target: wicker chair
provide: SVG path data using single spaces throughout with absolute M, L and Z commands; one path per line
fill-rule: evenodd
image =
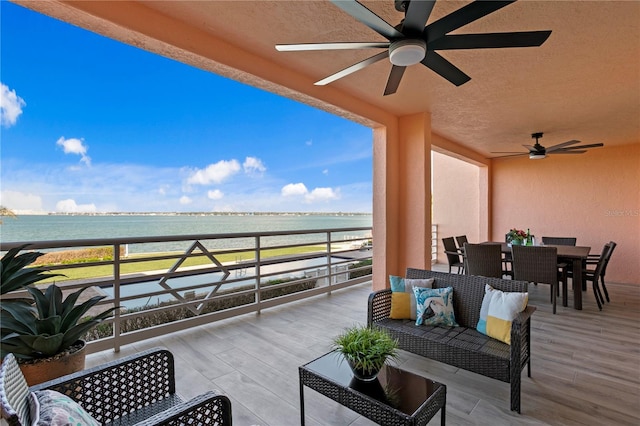
M 595 269 L 588 269 L 583 270 L 583 276 L 585 281 L 591 281 L 594 294 L 599 310 L 602 310 L 602 307 L 605 301 L 599 286 L 599 281 L 603 282 L 603 288 L 607 297 L 607 303 L 609 300 L 608 295 L 604 286 L 604 273 L 612 252 L 615 247 L 615 243 L 610 242 L 605 245 L 595 264 Z M 593 264 L 593 259 L 587 261 L 587 264 Z
M 609 244 L 610 244 L 610 248 L 607 256 L 605 260 L 605 263 L 600 276 L 601 280 L 602 288 L 604 292 L 607 302 L 610 302 L 608 293 L 605 282 L 605 276 L 607 267 L 610 260 L 613 252 L 615 248 L 618 244 L 613 241 L 610 241 Z M 589 260 L 587 260 L 587 263 L 589 263 Z
M 476 244 L 464 243 L 465 262 L 466 260 L 465 270 L 468 275 L 502 278 L 503 273 L 502 266 L 502 250 L 500 244 Z
M 460 250 L 464 249 L 464 244 L 467 243 L 468 243 L 468 239 L 466 235 L 461 235 L 463 236 L 456 236 L 455 239 L 456 242 L 458 247 Z
M 556 314 L 556 305 L 558 289 L 558 277 L 557 248 L 553 247 L 535 246 L 522 246 L 516 245 L 512 247 L 514 279 L 536 283 L 543 283 L 551 285 L 551 300 L 553 308 L 553 314 Z M 563 296 L 566 301 L 566 282 L 563 291 Z
M 542 239 L 542 243 L 545 245 L 557 245 L 576 246 L 577 239 L 573 237 L 551 237 L 543 236 Z
M 184 402 L 175 392 L 174 362 L 172 354 L 166 350 L 156 348 L 66 376 L 28 388 L 17 362 L 12 353 L 4 358 L 0 372 L 0 399 L 3 418 L 12 426 L 31 424 L 28 400 L 30 392 L 47 389 L 56 391 L 65 395 L 76 402 L 99 423 L 109 425 L 183 425 L 213 425 L 226 426 L 232 424 L 231 403 L 227 397 L 211 391 Z
M 449 264 L 449 273 L 451 273 L 452 266 L 457 268 L 457 273 L 464 273 L 464 263 L 461 259 L 461 254 L 456 245 L 455 241 L 453 237 L 442 238 L 445 253 Z

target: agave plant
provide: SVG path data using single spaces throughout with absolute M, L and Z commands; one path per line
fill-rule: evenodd
M 44 254 L 40 252 L 29 252 L 17 254 L 28 246 L 28 244 L 11 249 L 2 257 L 0 267 L 0 294 L 3 295 L 13 291 L 19 290 L 27 286 L 50 277 L 60 276 L 63 274 L 57 274 L 47 273 L 46 269 L 38 267 L 26 267 L 36 261 L 36 259 Z
M 42 254 L 37 252 L 16 255 L 24 246 L 8 251 L 2 259 L 2 294 L 19 289 L 25 289 L 32 299 L 6 299 L 2 301 L 0 315 L 0 350 L 2 358 L 8 353 L 13 353 L 16 358 L 25 360 L 50 357 L 63 352 L 84 336 L 86 332 L 110 316 L 117 307 L 109 309 L 93 317 L 87 317 L 88 311 L 107 296 L 94 296 L 80 304 L 76 304 L 85 287 L 63 298 L 62 290 L 53 283 L 44 291 L 32 285 L 48 277 L 62 275 L 46 273 L 43 268 L 26 268 Z
M 17 358 L 28 359 L 49 357 L 64 351 L 84 336 L 86 332 L 110 316 L 116 308 L 109 309 L 96 316 L 84 319 L 90 309 L 106 296 L 95 296 L 78 305 L 76 303 L 84 288 L 70 294 L 63 300 L 62 290 L 54 284 L 43 291 L 35 287 L 27 287 L 27 291 L 31 294 L 35 303 L 35 307 L 23 301 L 3 304 L 0 329 L 2 329 L 1 349 L 3 355 L 9 352 L 13 353 Z

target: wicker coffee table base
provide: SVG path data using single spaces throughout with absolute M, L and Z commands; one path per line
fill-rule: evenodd
M 348 387 L 343 386 L 329 379 L 315 373 L 302 366 L 299 370 L 300 402 L 301 426 L 305 426 L 304 395 L 304 385 L 324 395 L 346 407 L 379 424 L 387 426 L 403 425 L 410 426 L 426 425 L 440 409 L 441 412 L 441 425 L 445 426 L 446 406 L 446 386 L 442 384 L 430 398 L 422 404 L 420 408 L 412 415 L 408 415 L 388 405 L 360 393 Z

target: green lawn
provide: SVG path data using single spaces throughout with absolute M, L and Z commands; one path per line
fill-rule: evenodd
M 113 265 L 106 265 L 104 266 L 93 266 L 78 268 L 61 269 L 53 272 L 64 274 L 64 277 L 56 277 L 43 282 L 49 282 L 54 281 L 58 282 L 70 280 L 85 279 L 103 277 L 108 277 L 113 275 Z M 176 263 L 177 259 L 170 259 L 168 260 L 155 260 L 123 264 L 121 266 L 121 275 L 159 270 L 168 270 Z M 300 254 L 316 252 L 324 252 L 326 246 L 322 245 L 316 245 L 314 246 L 306 246 L 278 249 L 268 249 L 262 250 L 261 255 L 262 259 L 279 256 Z M 238 253 L 222 254 L 216 255 L 217 260 L 222 263 L 233 262 L 240 260 L 250 260 L 254 258 L 254 251 L 247 251 Z M 195 266 L 211 264 L 211 262 L 208 258 L 204 257 L 191 258 L 187 259 L 182 265 L 182 267 Z M 142 255 L 135 255 L 129 255 L 128 259 L 132 259 L 144 257 L 148 257 L 148 254 Z M 169 254 L 167 253 L 159 253 L 156 255 Z

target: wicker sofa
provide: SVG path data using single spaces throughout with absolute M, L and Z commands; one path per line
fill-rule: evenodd
M 166 349 L 154 348 L 34 386 L 29 388 L 13 355 L 9 354 L 3 361 L 0 371 L 0 405 L 2 416 L 10 426 L 30 425 L 32 420 L 28 400 L 29 391 L 54 390 L 61 393 L 76 402 L 97 421 L 104 425 L 157 425 L 230 426 L 232 422 L 231 403 L 228 397 L 213 391 L 207 392 L 185 402 L 176 393 L 174 359 L 172 354 Z
M 398 339 L 401 349 L 435 360 L 499 380 L 510 383 L 511 387 L 511 410 L 520 413 L 520 398 L 521 372 L 526 364 L 529 378 L 531 373 L 530 362 L 530 318 L 536 307 L 529 306 L 513 321 L 511 331 L 511 346 L 480 333 L 476 330 L 486 283 L 497 289 L 507 292 L 526 292 L 528 283 L 520 281 L 445 273 L 409 268 L 406 273 L 406 278 L 418 279 L 435 278 L 434 288 L 453 287 L 453 303 L 456 321 L 461 327 L 416 326 L 413 320 L 390 319 L 391 303 L 391 289 L 379 290 L 371 294 L 368 301 L 368 325 L 386 329 L 393 337 Z

